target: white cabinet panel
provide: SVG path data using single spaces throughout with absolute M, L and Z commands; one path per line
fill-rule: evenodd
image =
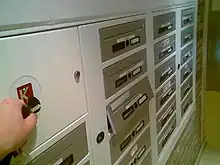
M 42 108 L 38 113 L 38 120 L 37 127 L 33 134 L 29 140 L 30 144 L 26 146 L 31 146 L 31 150 L 39 146 L 44 143 L 57 133 L 78 119 L 87 112 L 84 82 L 82 70 L 81 58 L 77 28 L 70 28 L 59 30 L 18 36 L 0 39 L 1 60 L 0 61 L 0 73 L 1 77 L 0 86 L 0 100 L 8 96 L 15 98 L 23 98 L 25 102 L 27 98 L 36 97 L 41 103 Z M 74 77 L 75 70 L 80 72 L 80 80 L 76 81 Z M 21 88 L 24 91 L 20 91 Z
M 114 16 L 123 13 L 129 13 L 136 12 L 145 11 L 149 12 L 150 10 L 180 4 L 192 2 L 197 2 L 194 0 L 162 0 L 164 1 L 158 0 L 89 0 L 91 1 L 85 0 L 46 0 L 48 1 L 40 0 L 24 0 L 20 1 L 6 0 L 2 0 L 0 7 L 0 26 L 5 25 L 12 25 L 24 23 L 32 23 L 64 19 L 71 19 L 82 20 L 82 17 L 101 16 L 106 15 L 110 15 Z M 15 28 L 19 26 L 14 26 Z

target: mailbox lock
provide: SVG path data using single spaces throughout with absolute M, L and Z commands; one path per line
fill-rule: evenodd
M 105 136 L 104 132 L 100 132 L 97 137 L 96 140 L 99 145 L 103 140 L 104 140 Z
M 78 70 L 74 72 L 74 78 L 77 84 L 78 83 L 80 82 L 80 77 L 81 75 L 80 70 L 79 72 Z
M 135 135 L 136 135 L 134 130 L 132 133 L 133 138 Z
M 138 105 L 136 101 L 134 104 L 135 109 L 136 108 L 138 108 Z
M 129 40 L 126 40 L 126 46 L 129 46 Z
M 128 78 L 130 79 L 132 77 L 132 73 L 130 73 L 132 72 L 128 73 Z
M 34 97 L 30 97 L 32 98 L 28 98 L 28 103 L 22 107 L 22 114 L 24 119 L 28 117 L 31 113 L 33 113 L 37 114 L 41 109 L 41 104 L 38 98 Z

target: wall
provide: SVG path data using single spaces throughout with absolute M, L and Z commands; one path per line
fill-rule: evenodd
M 197 66 L 196 71 L 197 69 L 196 84 L 197 82 L 196 89 L 197 96 L 196 99 L 196 109 L 180 138 L 166 165 L 194 165 L 198 155 L 203 142 L 203 129 L 201 123 L 202 125 L 203 120 L 202 115 L 203 107 L 201 106 L 204 106 L 202 99 L 203 101 L 202 89 L 203 91 L 202 83 L 204 86 L 203 79 L 203 73 L 202 75 L 203 69 L 203 59 L 204 51 L 203 53 L 204 33 L 203 32 L 204 26 L 204 15 L 200 13 L 204 13 L 205 6 L 205 2 L 199 4 L 198 9 L 198 17 L 203 18 L 203 19 L 198 19 L 197 24 L 198 24 L 197 28 L 197 61 L 201 61 L 202 62 L 197 62 Z
M 220 13 L 220 6 L 218 1 L 214 0 L 212 0 L 209 7 L 210 8 L 209 15 L 209 22 L 208 39 L 209 41 L 208 46 L 207 67 L 207 75 L 206 82 L 207 80 L 206 92 L 205 117 L 205 124 L 204 126 L 206 139 L 208 144 L 213 148 L 215 148 L 219 149 L 220 147 L 220 140 L 219 142 L 220 134 L 219 128 L 220 120 L 220 113 L 219 109 L 220 105 L 219 99 L 220 101 L 220 51 L 219 53 L 220 47 L 219 43 L 220 39 L 220 23 L 219 19 Z

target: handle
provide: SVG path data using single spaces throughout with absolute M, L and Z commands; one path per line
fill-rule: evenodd
M 144 145 L 137 155 L 137 159 L 140 160 L 142 156 L 143 156 L 146 151 L 147 150 L 146 145 Z
M 171 30 L 173 28 L 173 24 L 169 23 L 167 25 L 163 25 L 159 28 L 158 33 L 161 34 L 166 32 L 167 31 Z
M 72 153 L 70 156 L 69 156 L 58 165 L 72 165 L 74 162 L 74 157 Z
M 187 71 L 184 72 L 183 80 L 184 79 L 188 78 L 187 77 L 191 72 L 191 68 L 188 68 Z
M 172 106 L 168 111 L 168 113 L 163 115 L 165 116 L 162 117 L 161 123 L 161 127 L 163 127 L 172 115 L 174 111 L 174 107 Z
M 167 49 L 163 51 L 159 54 L 159 59 L 161 59 L 167 55 L 168 55 L 173 51 L 173 47 L 172 46 Z
M 185 63 L 190 56 L 191 58 L 191 53 L 192 55 L 191 51 L 187 53 L 184 55 L 184 61 Z
M 160 106 L 162 106 L 170 97 L 173 93 L 174 89 L 173 88 L 169 88 L 171 89 L 167 92 L 167 94 L 163 96 L 160 102 Z
M 192 16 L 189 16 L 183 19 L 184 23 L 184 24 L 188 24 L 192 22 L 193 19 Z
M 169 68 L 168 70 L 167 68 L 167 71 L 161 75 L 160 79 L 160 83 L 161 83 L 168 77 L 173 73 L 173 68 Z
M 190 84 L 187 86 L 187 89 L 186 87 L 183 93 L 184 95 L 185 96 L 191 88 L 193 86 Z
M 184 43 L 186 43 L 190 40 L 192 39 L 192 35 L 193 34 L 189 33 L 184 37 Z
M 122 113 L 122 116 L 124 120 L 126 120 L 134 113 L 134 109 L 133 105 L 131 106 Z
M 162 143 L 162 149 L 164 147 L 171 136 L 175 128 L 175 124 L 173 125 L 172 126 L 167 134 L 167 135 L 164 136 Z
M 132 136 L 130 134 L 120 145 L 120 150 L 122 151 L 130 144 L 132 140 Z
M 192 100 L 189 100 L 183 110 L 184 114 L 185 113 L 191 104 L 192 102 Z

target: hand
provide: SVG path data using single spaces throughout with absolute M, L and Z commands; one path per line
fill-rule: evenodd
M 31 114 L 25 119 L 23 119 L 22 112 L 22 108 L 24 104 L 24 102 L 20 100 L 12 99 L 6 99 L 1 102 L 0 103 L 0 160 L 5 156 L 15 150 L 16 150 L 22 146 L 26 141 L 29 134 L 34 128 L 36 126 L 37 120 L 36 116 L 35 114 Z

